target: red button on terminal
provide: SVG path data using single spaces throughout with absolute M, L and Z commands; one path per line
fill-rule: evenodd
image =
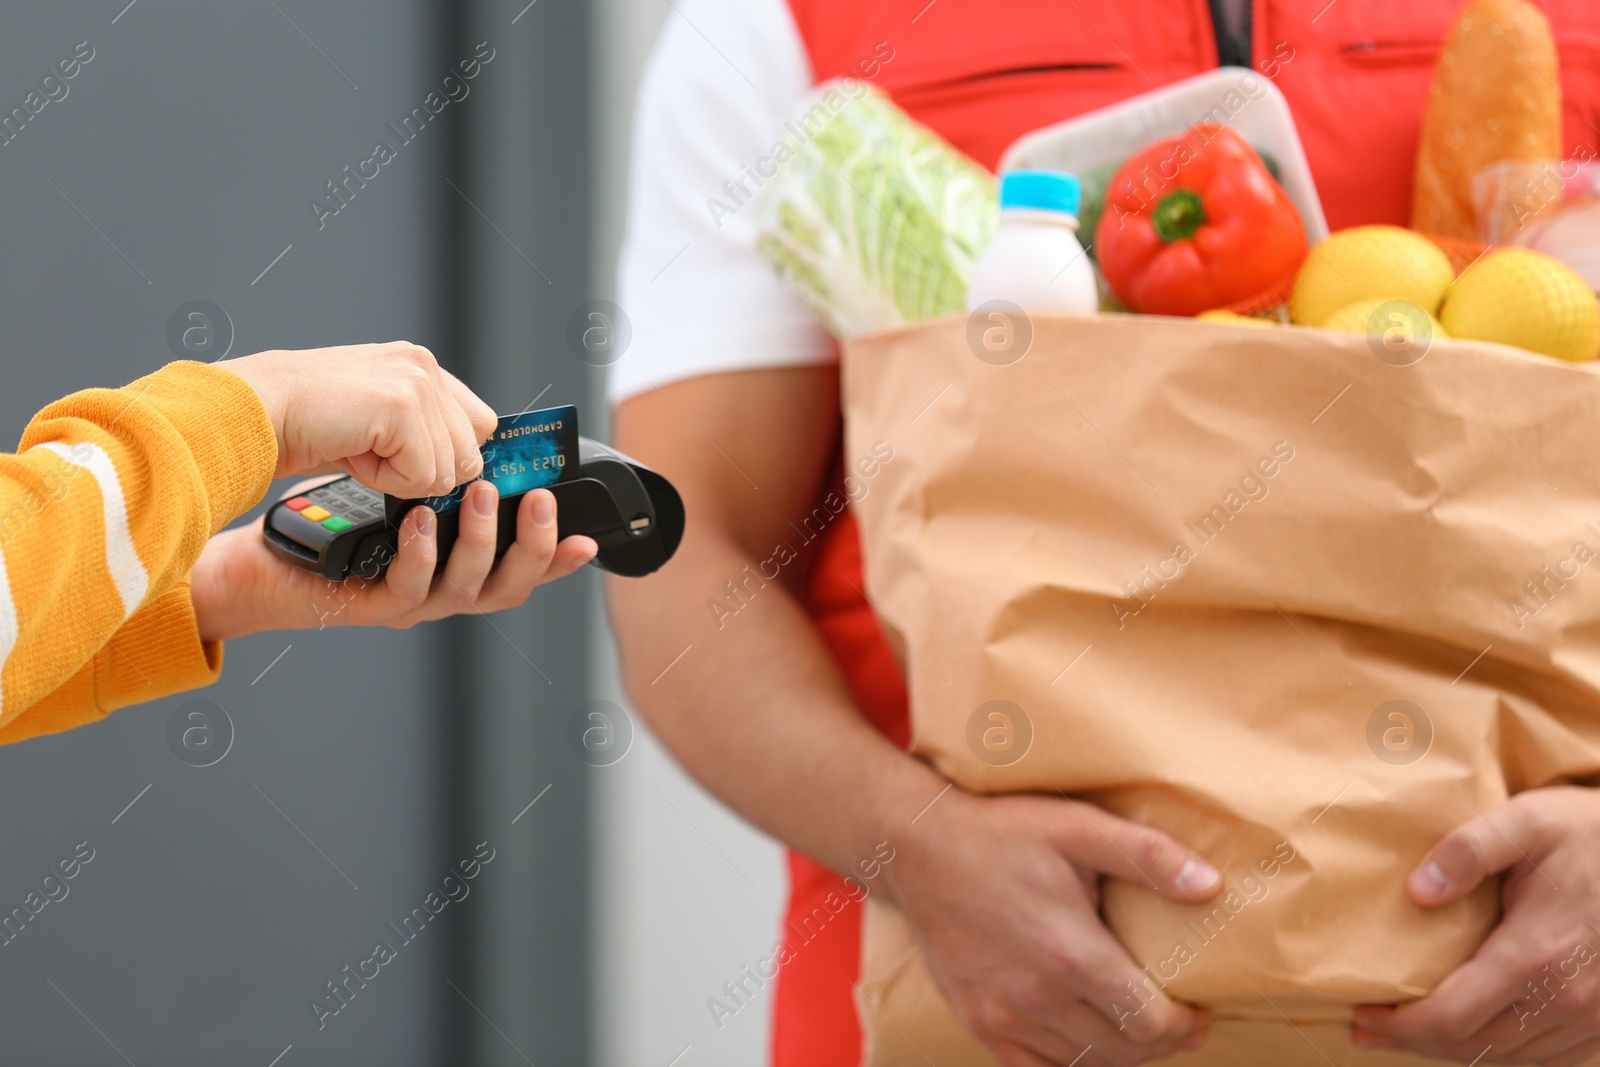
M 287 501 L 285 506 L 290 509 L 298 512 L 310 506 L 312 501 L 303 496 L 298 496 Z

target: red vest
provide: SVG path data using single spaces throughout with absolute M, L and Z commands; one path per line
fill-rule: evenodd
M 1218 66 L 1219 47 L 1206 0 L 788 0 L 818 82 L 841 76 L 869 78 L 911 114 L 990 169 L 1020 135 Z M 1249 47 L 1255 68 L 1272 79 L 1290 103 L 1331 229 L 1372 222 L 1407 224 L 1418 133 L 1435 58 L 1465 0 L 1253 0 Z M 857 1067 L 860 1041 L 851 991 L 859 970 L 860 910 L 850 906 L 819 932 L 804 922 L 831 892 L 843 892 L 839 877 L 803 855 L 790 853 L 791 901 L 784 935 L 794 956 L 779 974 L 773 1033 L 774 1067 Z M 856 525 L 847 512 L 822 541 L 809 580 L 805 605 L 867 718 L 902 747 L 910 742 L 906 692 L 895 661 L 859 588 L 864 588 Z M 1559 50 L 1567 155 L 1581 144 L 1600 145 L 1600 7 L 1591 0 L 1533 0 L 1550 18 Z

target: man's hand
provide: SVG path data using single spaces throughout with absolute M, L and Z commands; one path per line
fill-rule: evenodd
M 976 797 L 953 789 L 928 810 L 885 874 L 894 900 L 913 928 L 931 974 L 965 1026 L 1008 1067 L 1131 1065 L 1199 1047 L 1205 1041 L 1206 1017 L 1149 988 L 1140 970 L 1098 915 L 1100 875 L 1144 882 L 1175 901 L 1199 901 L 1213 896 L 1221 884 L 1218 873 L 1164 834 L 1130 823 L 1085 802 L 1042 796 Z
M 1407 889 L 1417 902 L 1431 907 L 1460 899 L 1486 878 L 1506 871 L 1502 892 L 1504 917 L 1473 958 L 1445 978 L 1427 998 L 1396 1008 L 1366 1006 L 1358 1010 L 1354 1038 L 1359 1046 L 1401 1049 L 1465 1062 L 1538 1064 L 1554 1067 L 1579 1064 L 1600 1050 L 1600 896 L 1600 791 L 1575 787 L 1553 787 L 1520 793 L 1494 812 L 1463 825 L 1444 838 L 1411 876 Z
M 202 640 L 226 639 L 267 630 L 317 628 L 336 624 L 402 628 L 464 612 L 487 613 L 520 606 L 537 585 L 565 576 L 592 559 L 598 549 L 591 537 L 571 536 L 557 544 L 556 501 L 546 489 L 529 492 L 518 509 L 518 540 L 495 562 L 498 493 L 487 481 L 472 486 L 461 503 L 460 533 L 441 574 L 435 575 L 437 552 L 435 516 L 426 506 L 413 508 L 400 527 L 398 553 L 381 579 L 352 578 L 336 583 L 281 561 L 268 551 L 262 537 L 262 520 L 212 537 L 191 574 L 191 592 Z M 289 497 L 331 479 L 295 486 Z
M 407 499 L 443 494 L 482 473 L 480 446 L 496 428 L 495 413 L 439 364 L 427 349 L 403 341 L 300 351 L 267 351 L 216 364 L 244 379 L 255 390 L 271 416 L 280 449 L 276 477 L 341 470 L 368 486 Z

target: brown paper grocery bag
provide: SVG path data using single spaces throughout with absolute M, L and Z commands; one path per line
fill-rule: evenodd
M 1293 1036 L 1283 1018 L 1339 1034 L 1353 1004 L 1418 998 L 1471 954 L 1497 919 L 1498 886 L 1489 883 L 1457 905 L 1423 910 L 1405 896 L 1403 879 L 1442 834 L 1521 790 L 1600 773 L 1600 371 L 1492 345 L 1438 339 L 1416 363 L 1365 337 L 1111 315 L 1033 317 L 1007 356 L 989 352 L 977 324 L 956 316 L 851 341 L 843 359 L 843 402 L 849 455 L 886 440 L 895 454 L 857 504 L 869 596 L 905 654 L 916 750 L 962 787 L 979 792 L 1064 791 L 1175 835 L 1224 871 L 1224 891 L 1208 905 L 1175 905 L 1139 884 L 1107 882 L 1104 916 L 1157 988 L 1254 1032 Z M 869 1048 L 888 1049 L 893 1033 L 959 1043 L 962 1035 L 903 934 L 889 936 L 898 917 L 873 908 L 861 985 Z M 975 1045 L 938 1063 L 989 1063 Z

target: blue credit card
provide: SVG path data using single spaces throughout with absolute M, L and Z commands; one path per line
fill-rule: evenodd
M 576 406 L 567 405 L 500 417 L 494 434 L 482 447 L 484 466 L 482 478 L 495 484 L 501 497 L 505 498 L 556 483 L 576 470 L 578 463 L 578 437 Z M 470 482 L 444 496 L 427 498 L 421 501 L 439 514 L 458 508 Z

